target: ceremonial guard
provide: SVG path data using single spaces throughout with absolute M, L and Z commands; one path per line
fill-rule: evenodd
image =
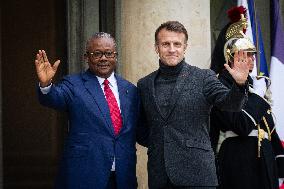
M 284 150 L 275 128 L 273 113 L 271 110 L 271 102 L 269 90 L 270 80 L 267 78 L 248 76 L 249 85 L 248 100 L 244 108 L 239 112 L 232 112 L 222 111 L 215 107 L 211 111 L 211 128 L 210 133 L 213 147 L 216 151 L 217 155 L 219 183 L 219 188 L 224 189 L 279 189 L 279 178 L 284 178 Z M 232 57 L 234 56 L 234 52 L 242 50 L 245 52 L 251 64 L 251 72 L 254 66 L 255 53 L 258 53 L 255 47 L 245 34 L 247 25 L 246 14 L 246 10 L 243 6 L 231 8 L 228 12 L 231 21 L 220 34 L 215 48 L 213 53 L 211 67 L 218 75 L 220 81 L 228 87 L 232 87 L 233 79 L 231 76 L 224 68 L 223 64 L 228 63 L 232 68 L 234 63 Z M 262 91 L 256 88 L 258 83 L 264 79 L 266 80 L 267 87 Z M 223 133 L 223 141 L 220 146 L 220 150 L 218 150 L 218 143 L 220 131 Z M 223 50 L 224 57 L 219 55 Z

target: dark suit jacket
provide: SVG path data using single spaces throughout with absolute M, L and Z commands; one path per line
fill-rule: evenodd
M 209 116 L 212 105 L 216 105 L 220 108 L 232 111 L 239 111 L 245 101 L 245 96 L 246 87 L 239 87 L 235 84 L 230 91 L 217 78 L 214 72 L 210 70 L 203 70 L 196 67 L 185 64 L 177 79 L 170 102 L 169 110 L 167 116 L 162 115 L 157 104 L 155 96 L 154 80 L 158 72 L 156 71 L 138 81 L 138 88 L 140 92 L 142 104 L 142 115 L 144 115 L 145 124 L 144 127 L 149 129 L 149 135 L 147 143 L 148 149 L 148 164 L 149 188 L 156 188 L 164 181 L 166 174 L 173 184 L 183 186 L 217 186 L 217 181 L 213 149 L 212 151 L 209 135 Z
M 56 188 L 65 189 L 103 189 L 106 187 L 111 171 L 112 164 L 115 156 L 117 185 L 119 189 L 132 189 L 137 188 L 136 171 L 136 149 L 135 144 L 136 126 L 138 110 L 138 97 L 137 88 L 129 82 L 116 75 L 119 94 L 121 111 L 123 120 L 123 126 L 118 136 L 115 137 L 108 106 L 102 90 L 96 77 L 89 71 L 81 74 L 65 77 L 62 82 L 57 85 L 52 85 L 51 91 L 45 95 L 39 91 L 39 99 L 41 104 L 55 109 L 67 111 L 70 125 L 70 130 L 65 145 L 63 157 L 56 185 Z

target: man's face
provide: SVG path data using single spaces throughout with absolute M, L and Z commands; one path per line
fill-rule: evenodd
M 91 41 L 89 46 L 88 47 L 87 52 L 85 57 L 88 63 L 91 72 L 98 76 L 103 78 L 107 78 L 111 75 L 114 70 L 116 66 L 116 59 L 115 44 L 113 40 L 109 38 L 96 38 Z
M 155 46 L 155 50 L 163 64 L 167 65 L 168 66 L 175 66 L 179 63 L 184 59 L 184 55 L 187 45 L 185 39 L 185 34 L 183 33 L 179 33 L 171 31 L 165 30 L 167 29 L 162 29 L 158 34 L 158 41 L 156 45 Z

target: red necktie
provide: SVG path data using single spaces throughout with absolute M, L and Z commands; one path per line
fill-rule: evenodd
M 122 120 L 120 112 L 118 105 L 118 104 L 113 93 L 108 84 L 109 84 L 109 82 L 106 78 L 103 83 L 104 85 L 104 90 L 107 102 L 109 107 L 110 113 L 111 118 L 114 129 L 115 135 L 119 135 L 118 134 L 122 126 Z

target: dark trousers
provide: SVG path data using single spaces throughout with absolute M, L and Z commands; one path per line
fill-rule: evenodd
M 167 179 L 167 183 L 164 187 L 158 188 L 161 189 L 216 189 L 216 187 L 201 187 L 185 186 L 177 186 L 172 183 L 169 179 L 168 177 Z
M 105 189 L 117 189 L 116 179 L 115 172 L 115 171 L 111 171 L 111 172 L 107 186 L 107 188 Z

